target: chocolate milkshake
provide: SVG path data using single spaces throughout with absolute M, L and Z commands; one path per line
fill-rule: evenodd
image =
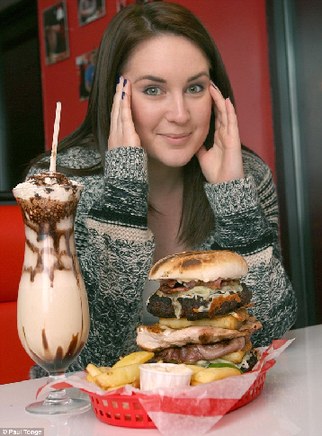
M 81 351 L 88 337 L 89 325 L 89 317 L 87 296 L 76 253 L 74 234 L 74 218 L 82 186 L 70 180 L 60 173 L 47 172 L 30 177 L 26 182 L 17 185 L 13 190 L 14 195 L 22 211 L 25 227 L 25 249 L 24 262 L 18 296 L 18 331 L 20 339 L 26 351 L 35 362 L 52 374 L 58 374 L 64 372 Z

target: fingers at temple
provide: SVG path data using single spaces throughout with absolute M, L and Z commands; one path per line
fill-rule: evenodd
M 225 100 L 219 89 L 211 82 L 210 91 L 210 93 L 213 99 L 214 104 L 215 120 L 215 128 L 217 129 L 222 126 L 226 127 L 227 125 L 227 109 Z
M 123 83 L 124 81 L 123 77 L 120 77 L 120 79 L 116 87 L 116 91 L 113 100 L 113 102 L 111 114 L 111 119 L 110 132 L 112 133 L 117 131 L 118 122 L 119 118 L 119 114 L 121 101 L 121 95 L 123 87 Z
M 236 112 L 234 107 L 230 99 L 228 97 L 225 102 L 226 103 L 227 115 L 227 128 L 228 134 L 231 134 L 238 133 L 238 124 Z

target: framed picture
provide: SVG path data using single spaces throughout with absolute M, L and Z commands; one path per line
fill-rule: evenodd
M 82 26 L 92 22 L 93 21 L 100 18 L 105 15 L 106 11 L 105 4 L 105 0 L 78 0 L 78 16 L 79 24 Z
M 97 49 L 95 49 L 88 52 L 84 53 L 76 58 L 76 66 L 78 70 L 79 80 L 79 97 L 81 101 L 87 99 L 90 93 L 93 81 L 95 69 Z
M 45 42 L 45 59 L 47 65 L 56 63 L 69 57 L 69 43 L 67 21 L 67 14 L 65 1 L 61 1 L 43 11 L 43 31 Z

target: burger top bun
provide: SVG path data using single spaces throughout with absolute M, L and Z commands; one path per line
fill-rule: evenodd
M 149 273 L 149 280 L 175 279 L 185 282 L 193 280 L 200 280 L 206 282 L 217 280 L 218 278 L 225 279 L 238 279 L 247 274 L 248 268 L 246 261 L 242 256 L 234 252 L 226 250 L 211 250 L 207 251 L 190 251 L 173 254 L 161 259 L 154 264 Z

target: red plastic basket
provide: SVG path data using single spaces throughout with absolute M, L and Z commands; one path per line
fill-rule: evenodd
M 112 395 L 103 397 L 103 396 L 88 392 L 91 399 L 93 409 L 98 419 L 105 423 L 116 426 L 136 428 L 155 428 L 155 425 L 139 402 L 138 398 L 135 394 L 129 395 Z M 266 371 L 260 374 L 250 388 L 238 402 L 231 408 L 229 412 L 237 409 L 249 403 L 259 396 L 263 389 L 266 376 Z
M 255 399 L 259 396 L 263 389 L 266 377 L 266 371 L 259 374 L 255 381 L 248 390 L 243 396 L 229 411 L 230 412 L 239 408 L 249 403 Z
M 118 426 L 136 428 L 155 428 L 155 425 L 141 405 L 136 395 L 135 394 L 129 395 L 121 395 L 121 394 L 104 397 L 89 392 L 93 409 L 98 419 L 111 425 Z

